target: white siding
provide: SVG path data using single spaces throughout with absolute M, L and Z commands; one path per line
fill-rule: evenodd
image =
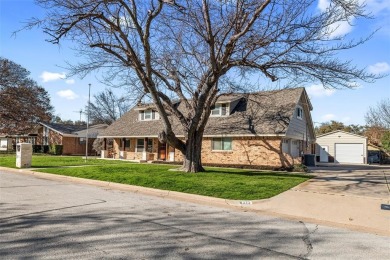
M 366 162 L 367 156 L 367 139 L 364 137 L 351 134 L 340 131 L 332 133 L 326 135 L 318 137 L 317 136 L 316 144 L 317 142 L 316 149 L 316 155 L 320 156 L 320 151 L 321 147 L 326 146 L 328 146 L 329 151 L 329 155 L 335 158 L 336 153 L 336 144 L 363 144 L 364 160 L 364 162 Z
M 314 143 L 315 137 L 312 127 L 310 112 L 309 106 L 307 105 L 307 101 L 304 97 L 304 95 L 302 95 L 297 105 L 294 109 L 293 115 L 291 118 L 286 134 L 286 138 L 290 138 L 294 140 L 298 140 L 302 141 L 301 145 L 291 145 L 290 154 L 294 157 L 299 157 L 303 147 L 306 151 L 310 151 L 310 144 Z M 303 111 L 302 118 L 297 118 L 297 109 L 299 106 Z
M 311 130 L 310 123 L 311 118 L 310 117 L 310 111 L 307 105 L 305 105 L 305 100 L 304 102 L 303 97 L 302 95 L 301 99 L 297 105 L 294 109 L 293 115 L 290 121 L 288 129 L 286 133 L 286 137 L 301 140 L 313 141 L 315 139 L 314 134 Z M 303 111 L 302 119 L 297 118 L 297 108 L 300 107 L 304 110 Z

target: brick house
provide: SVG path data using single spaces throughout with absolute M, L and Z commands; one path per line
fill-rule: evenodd
M 306 153 L 315 154 L 315 137 L 313 124 L 310 113 L 312 106 L 304 88 L 296 88 L 273 91 L 268 91 L 246 94 L 230 94 L 222 96 L 218 99 L 213 109 L 204 133 L 204 139 L 202 143 L 202 164 L 247 165 L 282 167 L 288 167 L 300 162 L 301 154 Z M 163 122 L 159 118 L 158 113 L 153 104 L 143 104 L 134 107 L 111 125 L 97 137 L 104 139 L 104 149 L 101 157 L 105 157 L 143 161 L 149 161 L 160 160 L 182 162 L 181 152 L 158 140 L 158 134 L 163 128 Z M 185 136 L 178 123 L 173 123 L 175 134 L 180 138 Z M 184 105 L 178 104 L 180 109 L 184 109 Z
M 35 144 L 36 144 L 37 133 L 29 133 L 27 134 L 0 134 L 0 151 L 14 151 L 17 143 L 24 142 Z
M 63 145 L 63 150 L 62 154 L 67 155 L 81 155 L 85 154 L 86 148 L 86 125 L 70 125 L 66 124 L 44 123 L 40 123 L 36 130 L 36 137 L 35 144 L 40 145 L 53 145 L 51 144 Z M 88 154 L 95 154 L 92 150 L 92 144 L 97 137 L 99 133 L 106 129 L 108 125 L 104 124 L 95 125 L 89 126 L 88 133 Z

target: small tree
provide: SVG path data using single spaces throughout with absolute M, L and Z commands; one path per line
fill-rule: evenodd
M 373 80 L 375 76 L 357 68 L 347 61 L 342 61 L 335 55 L 340 51 L 352 48 L 363 43 L 365 39 L 355 42 L 345 41 L 343 36 L 333 37 L 335 25 L 341 22 L 346 22 L 353 18 L 364 17 L 363 6 L 356 0 L 331 0 L 328 7 L 320 11 L 316 9 L 317 0 L 292 1 L 280 0 L 240 0 L 234 1 L 188 0 L 97 0 L 93 1 L 75 0 L 36 0 L 48 11 L 46 18 L 33 21 L 30 26 L 40 25 L 50 37 L 49 41 L 56 44 L 66 38 L 78 43 L 81 54 L 88 59 L 86 63 L 75 65 L 70 71 L 84 75 L 96 69 L 107 69 L 106 79 L 123 80 L 121 84 L 134 86 L 129 95 L 144 94 L 154 103 L 164 125 L 159 137 L 160 141 L 165 142 L 181 151 L 184 159 L 183 170 L 190 172 L 202 171 L 201 156 L 202 138 L 212 108 L 219 96 L 234 91 L 239 87 L 240 91 L 252 91 L 257 89 L 247 80 L 255 74 L 273 81 L 281 80 L 290 87 L 306 82 L 320 82 L 325 87 L 351 88 L 355 80 Z M 184 139 L 176 137 L 170 117 L 175 118 L 185 134 Z M 180 107 L 173 100 L 181 102 Z
M 92 150 L 96 152 L 99 156 L 100 155 L 102 150 L 103 150 L 103 143 L 104 145 L 103 139 L 96 138 L 93 143 L 92 146 Z
M 379 102 L 378 103 L 375 107 L 369 107 L 369 109 L 365 116 L 366 124 L 372 127 L 378 127 L 390 129 L 390 98 L 387 99 L 384 99 Z
M 384 133 L 381 139 L 382 147 L 388 152 L 390 152 L 390 131 L 388 131 Z

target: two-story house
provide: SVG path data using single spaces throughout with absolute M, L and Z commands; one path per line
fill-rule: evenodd
M 281 167 L 288 167 L 300 162 L 300 158 L 303 153 L 314 153 L 315 134 L 310 113 L 312 106 L 304 88 L 267 91 L 246 94 L 229 94 L 220 97 L 213 108 L 205 131 L 202 146 L 202 163 L 206 165 L 220 164 L 233 165 L 251 165 Z M 162 160 L 182 162 L 182 154 L 176 149 L 158 140 L 158 134 L 163 130 L 163 123 L 153 104 L 144 104 L 136 106 L 107 128 L 98 138 L 104 138 L 105 148 L 101 156 L 105 157 L 144 161 Z M 173 124 L 175 135 L 184 138 L 184 134 L 178 124 Z M 179 104 L 179 109 L 184 109 L 184 105 Z

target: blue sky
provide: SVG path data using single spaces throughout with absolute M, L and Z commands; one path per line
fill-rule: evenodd
M 88 92 L 88 84 L 92 83 L 91 95 L 105 89 L 104 85 L 98 81 L 98 75 L 88 75 L 85 79 L 76 78 L 66 78 L 65 61 L 74 62 L 81 58 L 71 49 L 72 43 L 66 42 L 58 46 L 44 41 L 47 37 L 39 28 L 28 31 L 19 32 L 14 37 L 13 32 L 21 29 L 32 16 L 42 17 L 45 11 L 34 5 L 33 0 L 0 0 L 0 56 L 10 59 L 28 69 L 31 73 L 31 77 L 35 80 L 49 92 L 56 113 L 64 119 L 78 120 L 80 116 L 77 111 L 84 108 L 87 102 Z M 311 99 L 314 109 L 312 113 L 313 121 L 318 123 L 333 120 L 341 121 L 347 124 L 364 124 L 364 115 L 370 106 L 375 106 L 382 98 L 390 98 L 390 76 L 378 80 L 374 83 L 364 83 L 358 82 L 358 87 L 354 89 L 334 90 L 325 90 L 319 85 L 309 84 L 305 86 Z M 339 58 L 350 60 L 359 67 L 374 73 L 390 73 L 390 0 L 367 0 L 367 9 L 376 19 L 352 22 L 356 25 L 352 27 L 347 24 L 340 24 L 335 34 L 350 33 L 351 37 L 358 38 L 366 36 L 376 29 L 380 30 L 365 44 L 340 54 Z M 319 0 L 317 9 L 321 10 L 330 0 Z M 114 88 L 114 92 L 120 93 L 122 91 Z

